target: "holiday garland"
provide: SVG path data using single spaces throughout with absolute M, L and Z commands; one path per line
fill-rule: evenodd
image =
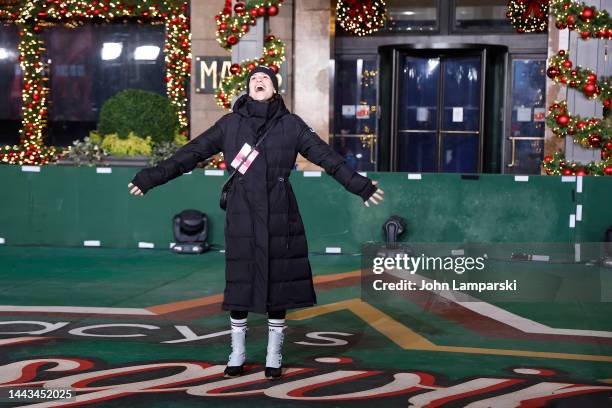
M 609 159 L 605 161 L 597 162 L 590 162 L 587 164 L 583 164 L 573 161 L 566 161 L 564 154 L 560 152 L 556 152 L 552 155 L 548 155 L 544 157 L 543 166 L 548 175 L 562 175 L 566 176 L 575 175 L 579 176 L 592 175 L 612 175 L 612 160 Z M 602 150 L 602 160 L 605 160 L 604 155 L 608 158 L 612 157 L 612 143 L 607 143 Z
M 577 114 L 573 116 L 568 113 L 566 101 L 554 103 L 549 109 L 549 113 L 547 116 L 547 125 L 552 129 L 553 133 L 559 137 L 572 136 L 575 142 L 587 147 L 594 148 L 599 148 L 606 143 L 612 140 L 607 123 L 598 118 L 583 118 Z
M 612 39 L 612 21 L 607 10 L 598 10 L 593 6 L 589 6 L 584 3 L 579 3 L 569 0 L 555 0 L 551 2 L 551 12 L 554 16 L 556 20 L 556 28 L 563 29 L 576 30 L 582 39 L 596 38 L 603 39 Z
M 560 50 L 557 54 L 551 57 L 547 71 L 547 76 L 556 82 L 566 85 L 579 91 L 586 97 L 590 99 L 599 99 L 606 108 L 610 108 L 612 93 L 612 80 L 609 76 L 598 79 L 594 71 L 582 68 L 578 66 L 574 68 L 572 62 L 569 58 L 569 54 L 564 50 Z
M 217 40 L 224 49 L 230 50 L 232 46 L 237 44 L 241 37 L 245 35 L 249 30 L 250 26 L 256 25 L 258 17 L 271 16 L 276 16 L 283 1 L 284 0 L 270 0 L 266 1 L 256 0 L 247 1 L 247 2 L 240 1 L 235 4 L 233 9 L 234 15 L 232 12 L 232 0 L 226 0 L 224 9 L 215 18 L 217 26 Z
M 548 0 L 511 0 L 508 2 L 506 16 L 510 19 L 512 24 L 519 33 L 542 32 L 547 31 L 548 20 L 549 4 Z
M 234 12 L 232 16 L 231 0 L 226 0 L 225 6 L 222 12 L 215 17 L 217 24 L 217 39 L 223 48 L 230 50 L 232 46 L 236 45 L 241 37 L 248 32 L 249 26 L 255 25 L 258 17 L 265 16 L 274 16 L 278 14 L 278 9 L 284 0 L 270 0 L 264 1 L 256 0 L 235 3 Z M 285 52 L 284 43 L 273 35 L 269 35 L 265 38 L 263 54 L 260 58 L 232 64 L 230 68 L 230 74 L 223 79 L 215 95 L 217 105 L 230 110 L 232 98 L 246 88 L 246 79 L 250 71 L 259 65 L 267 66 L 277 74 L 285 58 Z
M 383 27 L 386 19 L 386 3 L 382 0 L 338 0 L 336 6 L 336 18 L 342 28 L 348 32 L 360 36 L 370 35 Z
M 4 8 L 0 14 L 0 20 L 17 24 L 20 38 L 19 47 L 19 60 L 23 75 L 22 101 L 23 117 L 19 144 L 0 149 L 0 162 L 12 164 L 46 164 L 58 158 L 59 154 L 55 148 L 44 145 L 44 133 L 46 129 L 47 103 L 48 88 L 46 74 L 48 67 L 42 57 L 44 46 L 38 35 L 44 25 L 62 24 L 73 28 L 91 22 L 107 23 L 123 19 L 135 19 L 150 23 L 164 23 L 166 30 L 166 43 L 164 49 L 166 68 L 165 80 L 167 84 L 167 94 L 171 103 L 176 108 L 182 133 L 186 132 L 188 124 L 186 108 L 186 85 L 189 78 L 191 61 L 191 41 L 189 27 L 189 19 L 186 15 L 187 3 L 183 1 L 169 0 L 125 0 L 121 1 L 103 0 L 86 1 L 82 0 L 47 0 L 45 1 L 28 1 L 20 8 Z
M 579 91 L 588 99 L 597 99 L 604 104 L 604 119 L 594 118 L 583 118 L 577 115 L 572 116 L 568 111 L 566 101 L 556 102 L 551 105 L 546 119 L 547 125 L 557 137 L 571 136 L 574 142 L 586 147 L 600 150 L 601 162 L 591 162 L 587 164 L 566 160 L 563 153 L 559 152 L 544 157 L 543 166 L 548 175 L 612 175 L 612 119 L 610 107 L 612 93 L 610 76 L 598 79 L 594 71 L 574 66 L 566 50 L 560 50 L 557 54 L 551 57 L 547 71 L 547 76 L 557 82 Z M 556 19 L 556 28 L 563 29 L 578 30 L 582 39 L 596 38 L 605 39 L 611 38 L 610 19 L 608 11 L 598 11 L 595 7 L 587 6 L 583 3 L 578 4 L 569 0 L 554 0 L 551 5 L 551 12 Z

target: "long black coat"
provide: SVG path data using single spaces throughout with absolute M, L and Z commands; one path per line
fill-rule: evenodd
M 362 176 L 355 171 L 298 116 L 288 111 L 278 94 L 270 103 L 258 102 L 245 95 L 236 101 L 232 112 L 225 115 L 210 128 L 179 149 L 173 156 L 154 167 L 141 170 L 131 181 L 145 193 L 153 187 L 163 184 L 195 168 L 196 164 L 222 151 L 229 165 L 245 142 L 255 146 L 257 133 L 276 122 L 258 149 L 260 153 L 244 175 L 237 174 L 229 191 L 225 223 L 226 285 L 222 309 L 249 311 L 258 313 L 311 306 L 316 303 L 305 231 L 294 193 L 288 179 L 298 152 L 310 161 L 322 167 L 349 191 L 366 200 L 377 190 L 370 179 Z

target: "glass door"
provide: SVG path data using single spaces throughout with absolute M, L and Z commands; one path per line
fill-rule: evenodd
M 509 104 L 511 111 L 508 115 L 510 119 L 507 131 L 509 135 L 506 142 L 504 159 L 506 172 L 512 174 L 540 174 L 541 163 L 543 158 L 546 109 L 545 105 L 546 65 L 546 57 L 527 56 L 529 57 L 517 57 L 512 59 L 511 100 Z
M 419 172 L 453 172 L 468 173 L 481 171 L 482 155 L 482 103 L 483 99 L 482 58 L 481 53 L 470 55 L 442 54 L 423 56 L 413 53 L 400 55 L 398 73 L 397 121 L 395 136 L 396 141 L 393 155 L 396 159 L 396 171 Z

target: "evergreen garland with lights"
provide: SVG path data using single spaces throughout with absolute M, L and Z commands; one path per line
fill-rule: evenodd
M 608 160 L 607 161 L 595 162 L 592 161 L 587 164 L 583 164 L 575 161 L 567 161 L 563 153 L 559 152 L 556 152 L 552 155 L 548 155 L 544 157 L 543 166 L 548 175 L 559 175 L 570 176 L 574 175 L 579 176 L 594 175 L 599 176 L 608 175 L 608 176 L 612 175 L 612 161 Z M 607 143 L 602 150 L 602 157 L 604 152 L 607 154 L 607 157 L 612 157 L 612 143 Z
M 245 2 L 237 2 L 234 6 L 232 15 L 231 0 L 226 0 L 224 9 L 215 18 L 217 26 L 217 40 L 223 48 L 229 50 L 239 42 L 240 38 L 248 32 L 250 26 L 255 25 L 258 17 L 269 16 L 276 16 L 284 0 L 253 0 Z M 267 66 L 277 74 L 285 58 L 285 51 L 284 42 L 272 35 L 268 35 L 265 39 L 263 53 L 260 58 L 232 64 L 230 68 L 230 75 L 223 78 L 215 95 L 216 105 L 230 110 L 232 98 L 246 88 L 246 79 L 251 70 L 260 65 Z
M 580 3 L 569 0 L 553 0 L 551 3 L 551 12 L 556 20 L 556 28 L 563 29 L 576 30 L 582 39 L 586 40 L 590 38 L 607 39 L 612 39 L 612 21 L 607 10 L 598 10 L 593 6 L 589 6 L 584 3 Z
M 546 120 L 548 125 L 556 136 L 561 137 L 571 136 L 574 142 L 590 148 L 599 148 L 609 142 L 612 142 L 612 134 L 610 134 L 610 129 L 607 123 L 598 118 L 583 118 L 578 115 L 570 115 L 567 109 L 567 105 L 566 101 L 557 102 L 550 106 Z
M 46 129 L 48 82 L 46 75 L 48 67 L 41 57 L 45 47 L 38 35 L 44 26 L 61 24 L 72 28 L 92 22 L 107 23 L 119 20 L 136 19 L 140 22 L 165 24 L 166 32 L 166 43 L 163 50 L 165 57 L 166 69 L 164 78 L 167 84 L 167 97 L 177 110 L 181 133 L 186 133 L 188 125 L 187 113 L 186 88 L 190 75 L 191 57 L 191 35 L 189 29 L 189 18 L 185 14 L 187 10 L 187 3 L 182 0 L 115 0 L 46 0 L 44 1 L 25 1 L 21 7 L 6 7 L 0 10 L 0 21 L 18 24 L 20 38 L 19 47 L 19 61 L 24 77 L 22 93 L 23 108 L 23 118 L 19 145 L 7 146 L 0 150 L 0 162 L 12 164 L 46 164 L 57 159 L 60 155 L 54 147 L 44 145 L 44 133 Z
M 338 0 L 336 6 L 336 18 L 342 28 L 349 33 L 359 36 L 364 36 L 372 34 L 376 32 L 384 26 L 387 11 L 385 2 L 382 0 Z
M 551 57 L 547 71 L 547 76 L 557 83 L 561 83 L 579 91 L 588 99 L 599 99 L 603 104 L 605 108 L 609 109 L 611 105 L 612 91 L 612 81 L 611 77 L 606 77 L 598 78 L 595 72 L 589 69 L 585 69 L 579 66 L 573 67 L 573 63 L 569 58 L 569 53 L 564 50 L 560 50 L 557 54 Z
M 548 21 L 549 4 L 548 0 L 511 0 L 508 2 L 506 16 L 510 19 L 512 24 L 519 33 L 542 32 L 547 31 Z

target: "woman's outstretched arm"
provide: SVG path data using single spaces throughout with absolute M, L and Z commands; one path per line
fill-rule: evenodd
M 345 163 L 346 159 L 334 151 L 332 147 L 321 139 L 310 127 L 300 120 L 301 124 L 298 139 L 298 150 L 300 154 L 313 163 L 324 168 L 327 174 L 332 176 L 350 192 L 360 196 L 366 203 L 377 191 L 382 193 L 370 179 L 361 175 Z M 380 195 L 376 194 L 381 201 L 383 199 Z M 377 203 L 375 199 L 371 201 Z
M 223 132 L 217 122 L 216 124 L 177 150 L 173 156 L 161 162 L 155 166 L 143 169 L 137 173 L 128 185 L 133 190 L 135 186 L 144 194 L 152 188 L 163 184 L 177 177 L 194 169 L 197 164 L 222 151 L 223 147 Z

